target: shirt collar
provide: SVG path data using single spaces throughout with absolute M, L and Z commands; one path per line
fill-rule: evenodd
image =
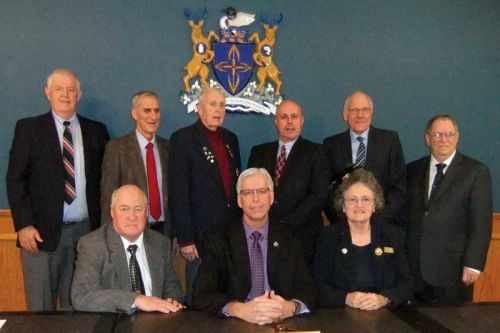
M 260 229 L 256 230 L 252 229 L 249 225 L 243 222 L 246 238 L 248 240 L 253 232 L 256 231 L 260 232 L 262 236 L 262 240 L 267 239 L 268 236 L 269 222 L 268 220 Z
M 152 140 L 150 141 L 149 141 L 136 129 L 135 131 L 137 139 L 138 139 L 139 146 L 142 148 L 145 148 L 147 144 L 151 142 L 154 146 L 155 144 L 155 140 L 156 136 L 154 135 Z
M 78 123 L 78 119 L 76 115 L 76 114 L 72 116 L 69 120 L 66 120 L 60 117 L 57 113 L 52 110 L 51 112 L 52 112 L 53 117 L 57 123 L 58 122 L 62 127 L 65 121 L 70 121 L 68 122 L 76 124 Z
M 370 128 L 369 128 L 360 134 L 355 133 L 355 132 L 351 130 L 353 129 L 349 129 L 351 141 L 351 143 L 356 143 L 358 142 L 357 137 L 361 136 L 364 140 L 364 144 L 365 143 L 368 141 L 368 137 L 369 131 Z
M 285 145 L 287 155 L 289 154 L 293 146 L 298 139 L 298 138 L 292 141 L 290 141 L 286 143 L 282 142 L 284 141 L 279 140 L 279 148 L 280 150 L 282 146 Z
M 446 165 L 446 169 L 451 163 L 456 154 L 456 149 L 447 159 L 442 162 L 439 162 L 431 153 L 431 162 L 430 160 L 431 167 L 437 165 L 435 164 L 443 163 Z
M 125 249 L 127 251 L 128 246 L 134 244 L 138 246 L 138 250 L 141 250 L 143 247 L 143 234 L 142 232 L 135 242 L 131 242 L 127 239 L 124 237 L 120 235 L 122 241 Z

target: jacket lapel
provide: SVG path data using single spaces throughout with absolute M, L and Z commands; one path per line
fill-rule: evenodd
M 148 189 L 147 177 L 142 156 L 142 150 L 137 139 L 136 133 L 134 129 L 128 136 L 127 145 L 126 149 L 129 151 L 134 152 L 133 154 L 130 154 L 130 160 L 127 167 L 132 169 L 132 174 L 136 176 L 136 185 L 144 189 Z
M 151 245 L 150 233 L 148 230 L 144 230 L 143 237 L 143 241 L 144 247 L 146 251 L 147 259 L 151 277 L 152 291 L 152 295 L 158 297 L 162 297 L 163 289 L 162 287 L 163 283 L 162 279 L 163 275 L 161 271 L 164 266 L 161 261 L 162 255 L 161 251 L 164 250 L 160 248 L 156 248 Z
M 246 298 L 251 288 L 251 272 L 249 256 L 246 237 L 242 220 L 237 220 L 231 229 L 228 233 L 228 237 L 230 256 L 234 257 L 235 261 L 235 268 L 238 273 L 237 273 L 240 277 L 240 281 L 242 282 L 241 291 L 246 294 L 241 297 Z
M 107 229 L 107 236 L 108 240 L 107 243 L 109 247 L 110 257 L 114 267 L 116 273 L 118 285 L 118 289 L 131 290 L 131 284 L 129 274 L 127 259 L 124 248 L 123 243 L 120 237 L 113 228 L 112 224 L 108 222 Z
M 349 165 L 353 165 L 354 163 L 352 160 L 352 148 L 350 136 L 350 131 L 349 129 L 343 134 L 342 139 L 342 145 L 341 143 L 342 149 L 341 148 L 342 154 L 342 160 L 346 163 L 343 163 L 344 169 L 345 170 Z

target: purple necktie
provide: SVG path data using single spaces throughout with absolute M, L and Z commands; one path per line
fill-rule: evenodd
M 63 162 L 65 171 L 64 175 L 65 183 L 65 196 L 64 201 L 69 205 L 75 200 L 76 196 L 75 175 L 74 154 L 74 150 L 72 134 L 70 128 L 70 121 L 63 121 L 64 128 L 63 137 Z
M 265 278 L 264 277 L 264 267 L 263 256 L 259 241 L 262 237 L 261 233 L 255 230 L 250 237 L 253 241 L 250 252 L 251 279 L 251 290 L 249 296 L 249 301 L 263 294 L 265 290 L 264 289 Z

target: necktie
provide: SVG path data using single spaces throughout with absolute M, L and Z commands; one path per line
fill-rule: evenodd
M 364 167 L 365 166 L 366 158 L 366 147 L 363 141 L 364 141 L 363 137 L 359 136 L 358 135 L 357 139 L 359 142 L 359 146 L 357 152 L 356 159 L 355 163 L 354 168 L 360 167 Z
M 157 222 L 161 215 L 161 205 L 156 166 L 153 148 L 153 144 L 149 142 L 146 146 L 147 151 L 146 156 L 147 173 L 148 183 L 149 200 L 150 210 L 150 214 Z
M 250 237 L 253 241 L 250 252 L 251 276 L 251 285 L 252 285 L 249 297 L 250 301 L 256 297 L 261 296 L 264 292 L 264 267 L 263 256 L 259 241 L 262 237 L 261 233 L 255 230 Z
M 70 123 L 68 120 L 63 122 L 64 127 L 63 138 L 63 161 L 65 172 L 64 176 L 65 184 L 65 196 L 64 200 L 68 205 L 72 203 L 76 197 L 75 175 L 74 158 L 74 151 L 72 135 L 71 131 L 69 127 Z
M 140 292 L 140 294 L 145 295 L 145 291 L 144 286 L 142 279 L 140 268 L 135 255 L 137 250 L 138 246 L 132 243 L 127 249 L 131 254 L 129 262 L 129 266 L 130 278 L 132 287 L 132 291 L 136 292 Z
M 436 192 L 437 192 L 438 189 L 444 177 L 444 175 L 443 171 L 446 166 L 447 165 L 443 163 L 439 163 L 435 165 L 436 167 L 436 175 L 435 175 L 432 187 L 430 196 Z
M 285 145 L 282 145 L 281 148 L 280 154 L 278 158 L 276 167 L 275 172 L 275 180 L 274 182 L 276 187 L 278 187 L 280 177 L 281 177 L 285 165 L 286 159 L 286 149 Z

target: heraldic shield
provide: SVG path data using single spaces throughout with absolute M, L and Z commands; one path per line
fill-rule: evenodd
M 252 77 L 254 66 L 253 56 L 254 44 L 246 43 L 239 43 L 228 41 L 224 42 L 224 38 L 222 42 L 214 43 L 213 46 L 215 56 L 212 62 L 213 69 L 219 82 L 227 92 L 234 96 L 238 94 L 241 90 L 245 88 Z

